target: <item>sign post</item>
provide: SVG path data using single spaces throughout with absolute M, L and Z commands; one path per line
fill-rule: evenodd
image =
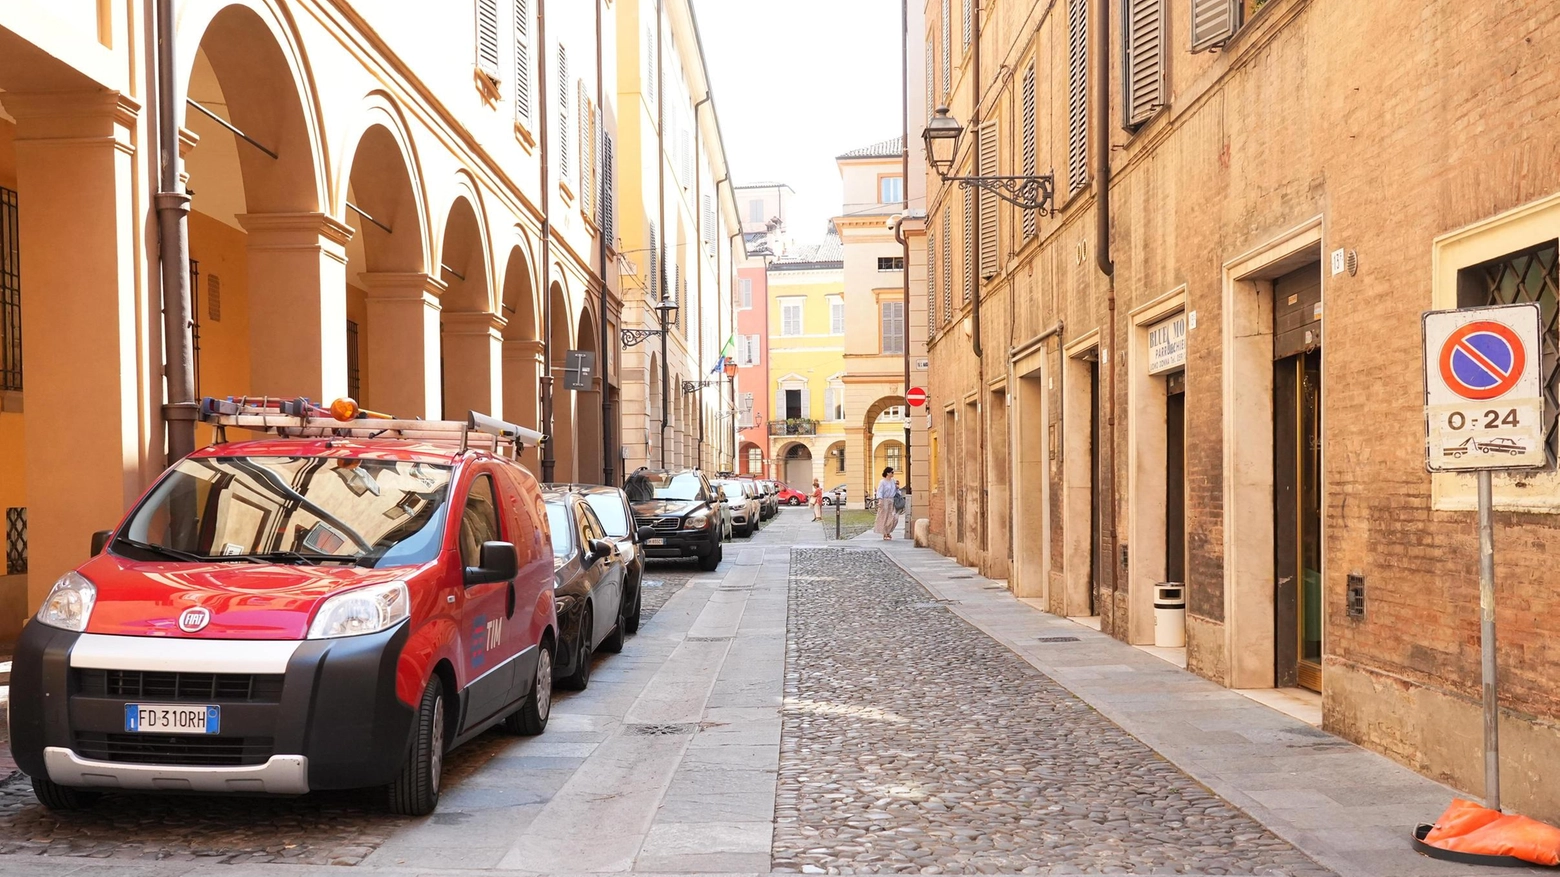
M 1485 807 L 1500 811 L 1499 719 L 1495 614 L 1492 473 L 1498 469 L 1540 468 L 1548 465 L 1547 425 L 1554 412 L 1546 412 L 1541 384 L 1540 305 L 1533 303 L 1427 312 L 1423 316 L 1426 443 L 1426 467 L 1431 472 L 1475 471 L 1477 479 L 1485 797 Z

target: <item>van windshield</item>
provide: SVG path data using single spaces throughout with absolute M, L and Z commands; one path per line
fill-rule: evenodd
M 420 564 L 434 559 L 441 548 L 451 467 L 417 462 L 331 457 L 255 457 L 186 458 L 169 470 L 118 531 L 114 551 L 136 558 L 226 562 L 349 563 L 370 567 Z

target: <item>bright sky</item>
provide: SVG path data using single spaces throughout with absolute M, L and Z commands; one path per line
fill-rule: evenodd
M 901 131 L 901 3 L 896 0 L 693 0 L 735 184 L 772 180 L 789 184 L 796 194 L 787 218 L 789 234 L 800 244 L 816 243 L 825 235 L 828 221 L 841 211 L 843 196 L 834 155 L 897 136 Z

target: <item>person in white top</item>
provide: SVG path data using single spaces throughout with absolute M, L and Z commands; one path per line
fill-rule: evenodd
M 895 470 L 891 467 L 886 467 L 882 473 L 882 479 L 876 489 L 877 511 L 876 521 L 873 530 L 887 540 L 891 540 L 893 531 L 897 527 L 899 517 L 894 505 L 894 499 L 899 493 L 899 486 L 894 477 Z

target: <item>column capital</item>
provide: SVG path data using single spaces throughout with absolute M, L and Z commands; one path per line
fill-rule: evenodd
M 292 213 L 274 213 L 242 214 L 235 217 L 248 234 L 250 249 L 296 249 L 326 245 L 341 249 L 344 261 L 344 248 L 354 234 L 353 229 L 328 214 L 316 212 L 296 212 Z
M 431 275 L 420 272 L 365 272 L 358 275 L 361 284 L 368 293 L 367 299 L 371 301 L 423 300 L 437 306 L 440 298 L 447 289 L 447 285 Z
M 503 343 L 503 359 L 508 362 L 530 362 L 541 363 L 544 351 L 544 345 L 542 341 L 529 339 L 506 339 Z
M 495 340 L 502 340 L 502 330 L 508 322 L 500 315 L 484 312 L 460 312 L 444 311 L 441 319 L 446 334 L 465 336 L 489 336 Z
M 112 90 L 35 93 L 6 92 L 4 109 L 17 123 L 15 141 L 19 149 L 35 141 L 46 141 L 52 145 L 111 145 L 128 155 L 136 153 L 132 134 L 141 110 L 141 103 L 130 96 Z

